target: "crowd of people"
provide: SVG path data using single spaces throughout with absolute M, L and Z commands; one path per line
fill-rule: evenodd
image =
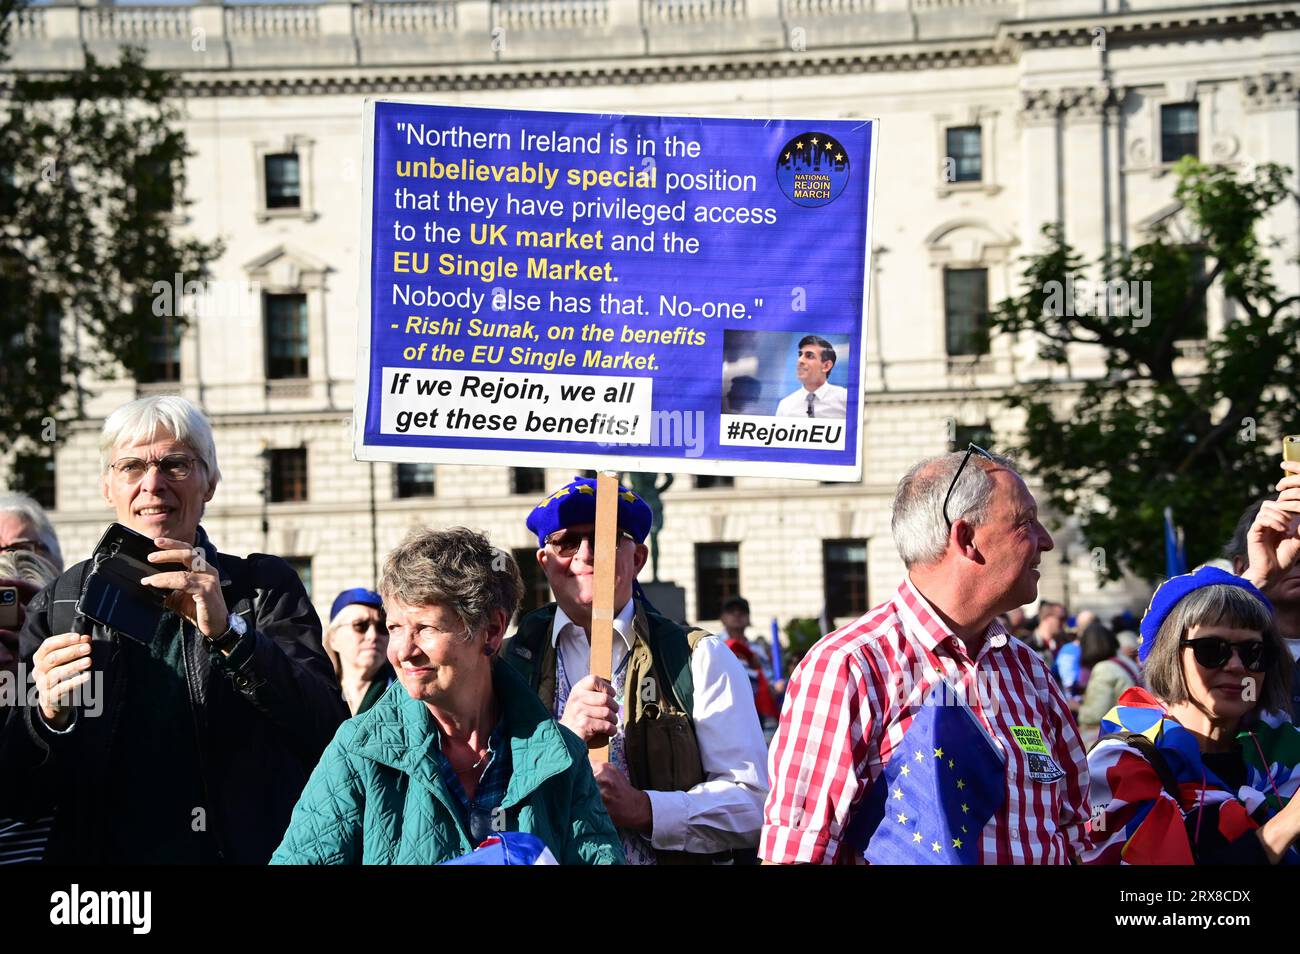
M 636 584 L 647 559 L 652 510 L 634 491 L 619 488 L 610 679 L 593 674 L 596 481 L 577 477 L 522 515 L 555 601 L 519 617 L 523 585 L 517 564 L 482 534 L 462 527 L 414 530 L 386 559 L 380 580 L 339 593 L 324 629 L 296 573 L 278 556 L 223 554 L 200 523 L 221 479 L 210 422 L 188 399 L 154 395 L 120 407 L 103 424 L 100 491 L 116 522 L 151 539 L 157 571 L 143 578 L 164 609 L 151 638 L 107 627 L 81 598 L 98 558 L 66 568 L 54 528 L 30 498 L 0 497 L 0 585 L 18 592 L 18 622 L 0 629 L 0 676 L 11 689 L 0 712 L 0 863 L 325 864 L 453 863 L 507 832 L 528 833 L 560 864 L 845 864 L 869 862 L 1183 864 L 1300 862 L 1300 766 L 1300 464 L 1286 463 L 1275 495 L 1246 509 L 1221 561 L 1162 582 L 1142 614 L 1102 619 L 1038 598 L 1039 561 L 1054 546 L 1029 489 L 1011 461 L 976 447 L 919 461 L 899 482 L 890 527 L 907 572 L 889 599 L 820 639 L 783 679 L 772 643 L 751 637 L 748 601 L 727 599 L 716 635 L 660 614 Z

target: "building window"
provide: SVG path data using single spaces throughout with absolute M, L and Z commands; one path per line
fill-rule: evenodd
M 266 193 L 266 208 L 271 209 L 299 208 L 301 203 L 300 170 L 298 153 L 277 153 L 265 155 L 264 162 Z
M 824 598 L 828 616 L 833 617 L 860 616 L 868 610 L 867 581 L 867 541 L 863 539 L 823 540 Z
M 145 155 L 137 158 L 134 164 L 134 175 L 133 186 L 135 190 L 137 207 L 143 212 L 151 214 L 169 214 L 175 209 L 175 184 L 171 162 L 155 155 Z
M 980 126 L 949 127 L 946 131 L 946 158 L 951 161 L 945 163 L 945 173 L 951 182 L 982 182 L 982 131 Z
M 271 449 L 270 454 L 270 480 L 271 490 L 270 503 L 305 502 L 308 498 L 307 469 L 307 448 L 290 448 L 288 449 Z
M 730 543 L 695 544 L 697 615 L 699 619 L 720 619 L 721 605 L 730 597 L 739 595 L 739 557 L 738 544 Z
M 52 510 L 56 508 L 55 479 L 55 461 L 52 452 L 30 454 L 18 453 L 14 459 L 11 480 L 14 491 L 26 494 L 34 499 L 45 509 Z
M 994 432 L 987 422 L 978 425 L 957 425 L 954 430 L 954 439 L 951 450 L 964 452 L 971 443 L 990 451 L 994 440 Z
M 1199 153 L 1199 116 L 1198 105 L 1195 102 L 1161 105 L 1161 160 L 1165 163 L 1172 163 L 1186 155 L 1197 157 Z
M 435 465 L 431 463 L 401 463 L 396 466 L 394 495 L 398 498 L 430 497 L 435 495 Z
M 308 377 L 308 329 L 307 302 L 305 294 L 269 294 L 264 295 L 264 305 L 266 336 L 267 379 L 283 379 L 304 378 Z
M 988 349 L 987 332 L 988 306 L 987 281 L 987 269 L 979 268 L 962 269 L 946 268 L 944 272 L 944 303 L 946 327 L 947 353 L 951 356 L 976 355 L 986 353 Z
M 180 333 L 176 320 L 170 316 L 160 316 L 156 321 L 155 329 L 150 335 L 148 341 L 148 361 L 139 383 L 151 384 L 180 382 Z
M 694 485 L 696 489 L 724 488 L 734 487 L 735 481 L 733 476 L 697 475 L 694 479 Z
M 522 495 L 535 495 L 545 493 L 545 470 L 541 468 L 511 468 L 511 493 Z
M 308 556 L 290 556 L 285 558 L 302 582 L 309 600 L 313 594 L 312 567 L 312 558 Z
M 552 596 L 546 576 L 536 558 L 536 550 L 528 548 L 521 548 L 510 551 L 520 571 L 523 584 L 523 592 L 519 608 L 519 616 L 524 615 L 551 602 Z

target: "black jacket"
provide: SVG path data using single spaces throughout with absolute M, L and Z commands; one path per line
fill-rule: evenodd
M 245 619 L 249 631 L 229 658 L 211 651 L 192 625 L 184 625 L 184 653 L 189 711 L 174 716 L 193 723 L 205 796 L 206 824 L 222 862 L 265 865 L 284 835 L 291 811 L 326 745 L 348 713 L 330 663 L 321 646 L 321 625 L 298 576 L 283 559 L 259 553 L 242 558 L 216 552 L 200 527 L 198 539 L 221 580 L 227 608 Z M 113 823 L 100 796 L 117 746 L 124 744 L 119 719 L 132 677 L 118 641 L 127 637 L 96 629 L 95 669 L 103 671 L 104 710 L 95 719 L 79 715 L 68 733 L 55 735 L 45 726 L 37 705 L 12 707 L 0 731 L 0 815 L 29 820 L 55 813 L 46 863 L 112 862 L 105 852 L 104 833 Z M 55 604 L 78 591 L 85 563 L 74 566 L 32 600 L 20 638 L 20 658 L 30 687 L 33 656 L 45 637 L 70 630 L 71 606 Z

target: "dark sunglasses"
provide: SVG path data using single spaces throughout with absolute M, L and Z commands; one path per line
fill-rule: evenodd
M 959 479 L 972 454 L 977 453 L 990 461 L 994 460 L 992 454 L 986 450 L 974 444 L 970 443 L 963 459 L 952 480 L 944 499 L 943 510 L 943 516 L 950 531 L 952 527 L 952 522 L 948 516 L 947 510 L 950 498 L 956 487 Z
M 1258 673 L 1267 670 L 1277 658 L 1277 647 L 1262 640 L 1235 642 L 1219 637 L 1203 637 L 1194 639 L 1184 639 L 1180 641 L 1180 647 L 1190 647 L 1197 663 L 1205 669 L 1219 669 L 1228 664 L 1234 651 L 1238 655 L 1242 663 L 1248 670 Z
M 559 531 L 547 538 L 546 544 L 551 547 L 562 557 L 571 557 L 579 550 L 584 540 L 589 541 L 590 548 L 594 553 L 595 543 L 595 530 L 581 532 L 570 530 Z M 619 541 L 635 539 L 629 532 L 619 529 L 618 534 Z

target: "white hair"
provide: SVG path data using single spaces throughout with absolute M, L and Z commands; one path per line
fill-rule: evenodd
M 966 452 L 955 452 L 923 459 L 913 466 L 898 484 L 893 506 L 891 529 L 899 553 L 906 567 L 931 565 L 941 560 L 947 548 L 949 531 L 944 514 L 944 499 Z M 992 460 L 973 453 L 948 501 L 947 518 L 954 521 L 961 517 L 976 528 L 986 520 L 996 484 L 989 472 L 989 465 L 1014 471 L 1013 462 L 1003 456 L 991 455 Z
M 0 578 L 19 579 L 32 584 L 38 589 L 43 589 L 55 580 L 62 571 L 41 554 L 24 551 L 16 551 L 11 553 L 0 554 Z
M 16 513 L 31 524 L 36 535 L 38 544 L 44 552 L 44 556 L 53 564 L 60 573 L 63 569 L 63 558 L 57 535 L 44 510 L 36 500 L 24 494 L 9 494 L 0 497 L 0 513 Z
M 141 398 L 121 406 L 106 419 L 101 433 L 100 448 L 102 470 L 107 470 L 111 462 L 111 455 L 116 446 L 129 446 L 156 441 L 162 432 L 193 450 L 204 465 L 207 475 L 209 491 L 215 490 L 220 478 L 214 439 L 209 421 L 201 409 L 186 398 L 176 395 L 158 395 Z

